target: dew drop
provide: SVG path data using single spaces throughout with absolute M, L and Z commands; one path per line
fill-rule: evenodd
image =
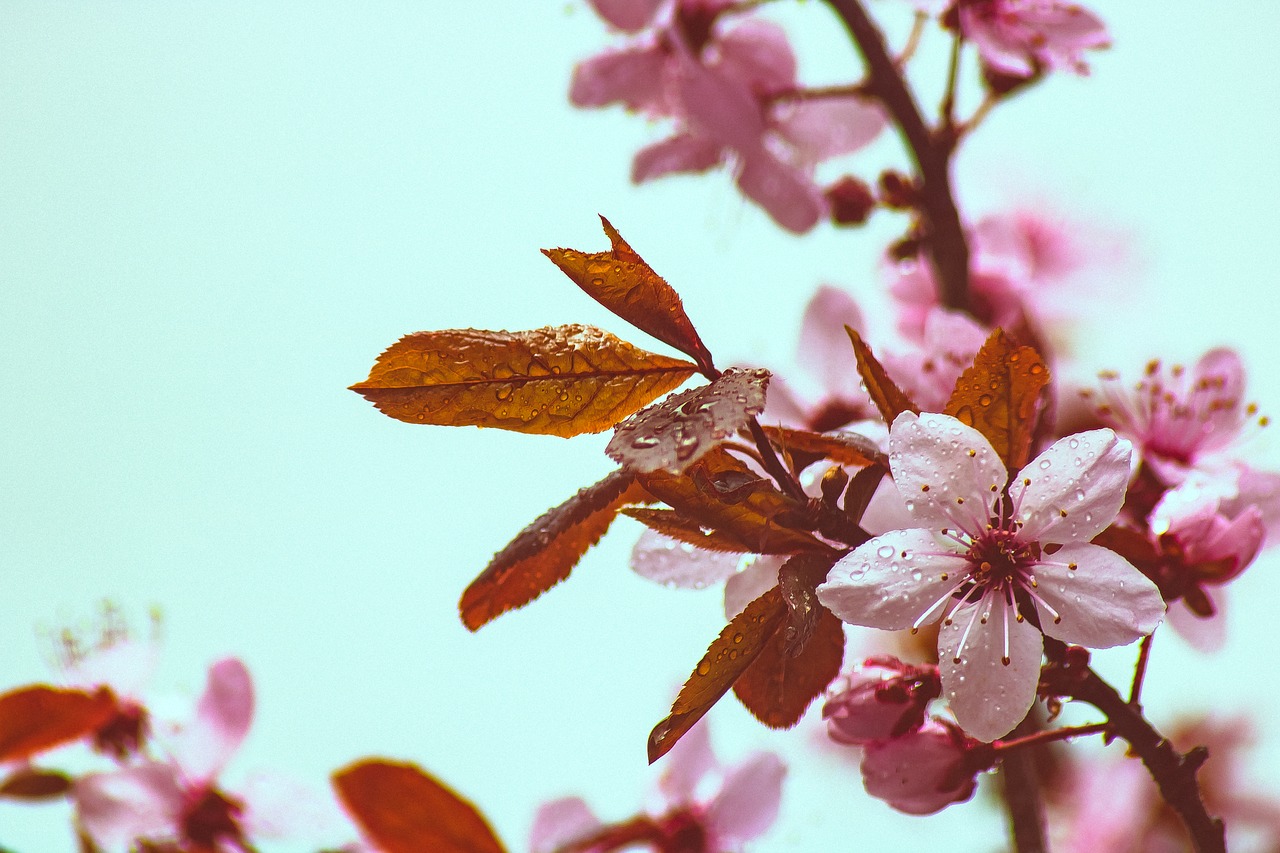
M 732 643 L 738 644 L 742 643 L 744 639 L 744 635 L 741 633 L 735 633 L 732 638 Z
M 881 545 L 877 551 L 877 556 L 883 559 L 888 559 L 893 557 L 895 550 L 892 546 L 886 545 Z
M 658 445 L 660 440 L 655 437 L 642 435 L 636 437 L 632 440 L 631 445 L 634 449 L 649 449 Z
M 704 660 L 699 663 L 697 667 L 697 673 L 702 676 L 708 675 L 711 668 L 709 662 Z
M 990 394 L 983 394 L 977 399 L 980 406 L 986 407 L 990 406 L 993 400 Z
M 912 573 L 912 579 L 915 581 L 921 581 L 923 576 L 921 571 L 917 570 Z
M 1072 449 L 1078 449 L 1080 443 L 1078 438 L 1073 437 L 1068 440 L 1068 446 Z
M 1079 502 L 1083 502 L 1086 498 L 1086 495 L 1084 491 L 1078 488 L 1075 493 L 1076 500 Z
M 1050 468 L 1052 463 L 1050 459 L 1045 458 L 1040 460 L 1039 466 L 1042 470 Z

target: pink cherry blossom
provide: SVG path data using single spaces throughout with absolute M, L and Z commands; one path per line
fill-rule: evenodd
M 1067 70 L 1086 75 L 1088 67 L 1083 58 L 1083 51 L 1105 47 L 1110 43 L 1105 24 L 1095 14 L 1074 3 L 1063 0 L 958 0 L 959 27 L 964 36 L 976 45 L 984 63 L 999 72 L 1018 77 L 1028 77 L 1044 70 Z
M 872 539 L 838 561 L 818 591 L 819 600 L 847 623 L 890 630 L 913 628 L 940 618 L 939 653 L 943 691 L 961 727 L 986 742 L 1008 733 L 1025 716 L 1035 698 L 1042 654 L 1041 632 L 1064 642 L 1096 647 L 1123 645 L 1153 631 L 1164 614 L 1164 603 L 1155 585 L 1118 554 L 1089 542 L 1117 516 L 1125 497 L 1131 447 L 1110 430 L 1096 430 L 1062 438 L 1010 479 L 1003 463 L 982 434 L 948 415 L 905 413 L 896 419 L 890 430 L 890 468 L 908 510 L 923 527 L 894 531 Z
M 939 695 L 937 668 L 930 666 L 911 666 L 891 656 L 869 658 L 848 674 L 840 676 L 828 689 L 828 697 L 821 711 L 831 739 L 843 744 L 860 745 L 902 736 L 924 725 L 927 703 Z
M 981 746 L 950 726 L 936 720 L 929 720 L 920 728 L 895 738 L 870 744 L 866 747 L 861 766 L 866 791 L 899 811 L 915 815 L 934 814 L 949 805 L 969 800 L 976 789 L 976 774 L 988 761 Z
M 934 307 L 926 312 L 923 330 L 917 345 L 909 350 L 898 352 L 889 351 L 882 354 L 881 361 L 891 376 L 916 404 L 925 410 L 936 411 L 945 407 L 961 374 L 969 367 L 988 336 L 986 331 L 965 314 Z

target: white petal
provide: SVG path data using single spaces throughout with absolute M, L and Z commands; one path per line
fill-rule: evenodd
M 1078 543 L 1063 547 L 1034 569 L 1039 587 L 1034 591 L 1061 615 L 1059 623 L 1041 609 L 1041 623 L 1045 634 L 1063 641 L 1094 648 L 1105 648 L 1127 644 L 1155 630 L 1165 614 L 1165 604 L 1155 584 L 1122 557 L 1106 548 L 1086 543 Z M 1072 563 L 1077 566 L 1074 570 L 1066 566 Z
M 981 433 L 950 416 L 932 413 L 914 414 L 906 411 L 896 418 L 890 430 L 890 467 L 906 506 L 919 523 L 929 527 L 957 527 L 972 534 L 983 530 L 989 521 L 996 497 L 1007 481 L 1007 472 L 1001 460 Z
M 960 726 L 972 737 L 988 742 L 1007 734 L 1025 717 L 1035 699 L 1041 665 L 1043 642 L 1040 632 L 1028 623 L 1016 621 L 1013 610 L 998 601 L 968 605 L 954 615 L 949 625 L 944 623 L 939 634 L 939 665 L 943 691 Z M 987 612 L 990 616 L 984 625 L 980 617 Z M 1009 663 L 1003 664 L 1007 643 Z M 954 663 L 959 650 L 960 663 Z
M 1018 501 L 1018 520 L 1022 522 L 1024 539 L 1054 543 L 1087 542 L 1108 526 L 1115 518 L 1123 503 L 1129 477 L 1132 446 L 1128 440 L 1118 438 L 1111 429 L 1097 429 L 1059 439 L 1020 471 L 1010 488 L 1011 495 Z
M 897 530 L 871 539 L 840 560 L 832 567 L 827 580 L 816 589 L 819 601 L 844 621 L 852 624 L 889 630 L 908 629 L 967 576 L 969 561 L 955 550 L 960 546 L 923 529 Z M 939 606 L 934 615 L 942 613 Z
M 725 585 L 724 598 L 725 618 L 730 621 L 740 613 L 754 600 L 778 584 L 778 574 L 785 557 L 777 555 L 756 555 L 744 569 L 728 579 Z
M 787 768 L 776 754 L 769 752 L 760 752 L 749 757 L 727 773 L 722 788 L 708 807 L 707 822 L 719 849 L 740 849 L 741 844 L 762 834 L 771 826 L 778 814 L 782 792 L 782 785 Z
M 651 581 L 683 588 L 701 588 L 726 579 L 735 573 L 742 558 L 741 554 L 710 551 L 674 539 L 647 528 L 641 534 L 632 550 L 630 564 L 633 571 Z
M 667 756 L 657 782 L 657 786 L 667 805 L 672 807 L 685 806 L 694 803 L 699 785 L 718 765 L 712 746 L 707 722 L 701 721 L 696 724 L 680 739 Z
M 78 822 L 97 845 L 109 851 L 130 849 L 138 839 L 173 839 L 177 837 L 184 796 L 172 765 L 151 762 L 110 772 L 87 774 L 77 781 L 72 791 Z

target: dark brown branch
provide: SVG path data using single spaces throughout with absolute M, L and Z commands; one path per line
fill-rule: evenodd
M 1010 833 L 1016 853 L 1047 853 L 1044 811 L 1036 768 L 1036 755 L 1041 746 L 1034 746 L 1027 749 L 1021 749 L 1002 756 L 999 774 L 1000 793 L 1009 822 Z M 1032 737 L 1040 729 L 1034 711 L 1011 734 L 1016 738 Z
M 897 65 L 888 53 L 882 33 L 858 0 L 827 0 L 849 31 L 867 66 L 868 86 L 889 112 L 902 135 L 918 170 L 921 181 L 920 205 L 928 226 L 928 248 L 942 305 L 955 310 L 969 310 L 969 249 L 950 185 L 950 161 L 955 144 L 953 132 L 948 128 L 939 136 L 930 130 Z

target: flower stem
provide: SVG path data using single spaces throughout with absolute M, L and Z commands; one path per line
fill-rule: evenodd
M 939 300 L 945 307 L 966 312 L 969 308 L 969 248 L 950 185 L 950 160 L 955 147 L 955 137 L 951 131 L 936 135 L 926 124 L 919 107 L 898 66 L 888 53 L 882 32 L 869 16 L 860 0 L 826 0 L 846 26 L 866 64 L 869 88 L 887 109 L 897 126 L 918 169 L 920 181 L 920 208 L 927 225 L 928 251 L 939 289 Z
M 1140 707 L 1140 694 L 1144 681 L 1150 653 L 1150 649 L 1153 635 L 1149 634 L 1143 637 L 1140 642 L 1139 655 L 1135 666 L 1135 670 L 1128 703 L 1135 707 Z
M 1042 744 L 1105 732 L 1109 727 L 1109 723 L 1097 723 L 1086 725 L 1061 728 L 1036 732 L 1028 735 L 999 741 L 993 745 L 997 754 L 1003 754 L 1007 751 L 1014 750 L 1030 746 Z

